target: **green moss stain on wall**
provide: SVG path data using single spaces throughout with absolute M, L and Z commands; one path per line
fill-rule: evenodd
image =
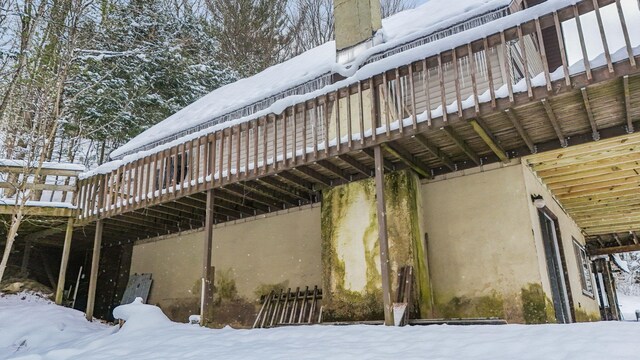
M 378 239 L 377 211 L 374 180 L 369 179 L 333 188 L 324 192 L 321 213 L 322 235 L 322 250 L 324 301 L 324 319 L 328 321 L 333 320 L 371 320 L 383 318 L 380 265 L 380 251 Z M 392 290 L 397 290 L 397 274 L 400 267 L 413 264 L 417 288 L 418 303 L 422 314 L 429 314 L 431 301 L 426 259 L 420 230 L 417 199 L 418 179 L 408 171 L 390 173 L 385 175 L 385 191 L 387 215 Z
M 550 299 L 548 299 L 542 288 L 541 284 L 528 284 L 527 287 L 522 288 L 521 293 L 523 308 L 523 315 L 526 324 L 539 324 L 556 322 L 555 314 L 553 304 Z
M 490 295 L 474 297 L 468 297 L 464 296 L 451 298 L 447 301 L 438 301 L 437 309 L 440 316 L 446 319 L 459 318 L 505 318 L 504 306 L 504 301 L 501 295 L 493 291 Z
M 588 313 L 582 309 L 578 308 L 579 309 L 575 309 L 575 321 L 578 322 L 587 322 L 600 321 L 601 317 L 600 313 Z

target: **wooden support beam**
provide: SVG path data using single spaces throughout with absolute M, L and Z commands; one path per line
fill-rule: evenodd
M 516 113 L 511 109 L 505 109 L 504 112 L 507 116 L 518 133 L 532 154 L 537 152 L 537 150 L 534 143 L 522 125 Z
M 65 288 L 65 281 L 67 268 L 70 252 L 72 238 L 73 232 L 73 228 L 74 218 L 69 218 L 67 224 L 64 243 L 61 262 L 56 290 L 55 301 L 56 304 L 60 305 L 62 304 L 64 288 Z
M 427 138 L 419 134 L 414 137 L 414 140 L 418 142 L 434 156 L 440 160 L 446 167 L 455 172 L 456 168 L 454 163 L 449 156 L 436 146 L 429 142 Z
M 385 159 L 383 159 L 384 169 L 387 171 L 395 171 L 395 166 L 392 162 Z M 370 148 L 366 148 L 361 150 L 363 154 L 367 155 L 369 158 L 375 161 L 375 157 L 374 150 Z
M 213 321 L 212 317 L 213 289 L 212 258 L 213 229 L 215 221 L 214 218 L 214 189 L 207 190 L 207 198 L 204 233 L 203 245 L 203 259 L 201 285 L 201 307 L 200 312 L 201 318 L 200 325 L 205 326 L 209 324 Z
M 295 170 L 311 178 L 315 182 L 325 186 L 332 186 L 332 180 L 315 170 L 307 166 L 301 166 L 303 167 L 298 167 L 293 170 Z
M 264 186 L 259 182 L 254 180 L 255 181 L 247 181 L 241 184 L 255 193 L 272 199 L 277 202 L 282 204 L 283 206 L 287 204 L 297 206 L 299 205 L 299 201 L 283 192 L 280 191 L 276 192 L 269 190 L 269 188 Z
M 280 172 L 275 175 L 278 179 L 285 183 L 289 184 L 297 188 L 297 189 L 310 195 L 315 195 L 316 191 L 313 188 L 313 184 L 310 182 L 290 172 Z
M 373 170 L 358 161 L 352 157 L 348 155 L 344 154 L 345 155 L 339 155 L 338 158 L 360 173 L 361 174 L 367 177 L 371 177 L 373 173 Z
M 275 209 L 281 209 L 282 205 L 279 201 L 275 201 L 267 197 L 257 194 L 253 191 L 246 188 L 237 184 L 230 184 L 224 187 L 224 190 L 242 198 L 243 199 L 247 199 L 254 202 L 267 206 L 267 211 L 269 212 Z
M 380 145 L 385 151 L 397 158 L 408 166 L 412 169 L 423 178 L 432 178 L 431 170 L 428 166 L 405 150 L 398 146 L 395 146 L 389 143 L 385 143 Z
M 390 326 L 394 324 L 393 317 L 392 303 L 391 284 L 389 249 L 388 240 L 386 210 L 384 184 L 384 160 L 381 146 L 374 147 L 375 161 L 375 174 L 376 196 L 377 209 L 378 231 L 380 254 L 382 285 L 382 289 L 384 312 L 385 325 Z
M 636 244 L 631 245 L 614 247 L 605 247 L 598 249 L 592 249 L 588 251 L 589 256 L 606 255 L 619 253 L 636 251 L 640 251 L 640 245 Z
M 292 188 L 281 182 L 272 177 L 264 177 L 257 180 L 260 184 L 274 191 L 279 193 L 283 193 L 285 196 L 293 198 L 299 201 L 308 201 L 309 197 Z
M 257 210 L 262 213 L 270 212 L 270 207 L 255 201 L 252 199 L 247 198 L 228 191 L 226 188 L 217 188 L 216 191 L 216 201 L 224 200 L 236 204 L 249 207 Z
M 591 107 L 586 87 L 581 88 L 581 92 L 585 109 L 592 131 L 592 136 L 595 142 L 596 141 L 600 140 L 600 136 Z
M 509 160 L 507 155 L 505 151 L 498 143 L 494 136 L 480 118 L 469 120 L 469 124 L 470 124 L 474 130 L 496 155 L 502 162 L 506 162 Z
M 481 163 L 479 156 L 469 147 L 463 139 L 461 139 L 451 126 L 445 126 L 441 128 L 441 129 L 475 164 L 479 166 Z
M 562 147 L 567 147 L 568 143 L 563 133 L 558 121 L 548 100 L 546 99 L 542 99 L 541 102 L 544 108 L 547 115 L 548 120 L 550 121 L 553 128 L 559 140 Z
M 93 320 L 93 315 L 95 303 L 95 296 L 97 284 L 98 271 L 102 239 L 103 225 L 103 219 L 96 220 L 96 225 L 91 267 L 91 271 L 90 275 L 88 293 L 87 297 L 86 318 L 89 322 Z
M 631 115 L 631 100 L 629 84 L 629 78 L 626 74 L 623 78 L 623 86 L 625 106 L 625 112 L 627 123 L 627 133 L 634 133 L 634 127 Z
M 634 231 L 630 231 L 629 233 L 630 237 L 634 244 L 639 244 L 638 236 L 637 235 Z
M 315 164 L 330 172 L 339 178 L 348 182 L 352 180 L 352 177 L 337 166 L 329 161 L 330 160 L 321 160 L 316 162 L 315 163 Z

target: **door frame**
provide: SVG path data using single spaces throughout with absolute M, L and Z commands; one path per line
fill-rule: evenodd
M 544 250 L 545 261 L 547 271 L 547 275 L 551 286 L 554 309 L 558 323 L 568 323 L 575 322 L 575 312 L 571 289 L 562 239 L 558 219 L 556 215 L 546 206 L 542 208 L 538 208 L 539 223 Z M 547 219 L 553 224 L 553 235 L 549 240 L 545 234 L 544 221 Z M 552 271 L 557 272 L 556 275 L 560 288 L 557 294 L 553 293 L 553 288 Z M 559 318 L 556 309 L 558 305 L 562 307 L 566 315 L 565 318 Z M 557 271 L 550 268 L 550 261 L 554 261 L 557 265 Z M 555 259 L 549 259 L 549 254 L 553 255 Z

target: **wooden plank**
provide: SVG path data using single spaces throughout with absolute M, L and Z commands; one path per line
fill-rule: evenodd
M 441 128 L 448 137 L 477 165 L 481 164 L 480 158 L 468 145 L 450 126 L 445 126 Z
M 477 118 L 468 122 L 480 137 L 498 157 L 501 161 L 506 162 L 509 160 L 507 155 L 503 148 L 498 144 L 493 135 L 489 132 L 487 128 L 479 123 Z
M 505 82 L 507 84 L 508 94 L 509 99 L 510 103 L 514 103 L 513 82 L 511 70 L 511 67 L 508 62 L 509 57 L 508 52 L 508 44 L 506 40 L 504 31 L 501 31 L 500 34 L 501 43 L 503 51 L 503 56 L 505 64 L 504 69 L 506 73 L 506 77 Z
M 458 115 L 460 117 L 462 117 L 462 104 L 460 84 L 460 80 L 458 58 L 456 48 L 451 51 L 452 55 L 452 61 L 454 77 L 454 86 Z M 443 111 L 447 111 L 444 108 Z
M 524 72 L 524 76 L 527 89 L 527 92 L 529 99 L 533 98 L 533 94 L 531 82 L 531 76 L 528 64 L 528 60 L 526 50 L 526 45 L 525 45 L 522 31 L 522 27 L 519 25 L 517 26 L 518 42 L 519 46 L 522 53 L 522 57 Z
M 74 218 L 70 217 L 68 220 L 65 234 L 65 238 L 63 248 L 61 262 L 58 279 L 55 296 L 55 303 L 61 306 L 63 298 L 63 293 L 65 288 L 65 284 L 66 274 L 70 252 L 72 239 Z
M 358 80 L 358 116 L 359 124 L 360 140 L 360 144 L 364 145 L 365 135 L 364 114 L 363 103 L 362 82 Z
M 581 49 L 586 76 L 588 81 L 592 80 L 592 73 L 588 56 L 582 27 L 579 13 L 577 5 L 573 5 L 574 16 L 579 37 L 579 41 Z
M 411 110 L 412 126 L 415 131 L 417 128 L 417 113 L 415 88 L 414 77 L 413 66 L 410 64 L 408 67 L 409 75 L 408 73 L 409 83 L 409 92 L 411 99 Z
M 562 147 L 567 147 L 568 143 L 561 129 L 557 118 L 550 104 L 547 99 L 542 99 L 541 102 L 543 106 L 546 113 L 547 117 L 551 124 L 559 140 Z
M 640 245 L 636 244 L 631 245 L 613 247 L 609 247 L 598 249 L 589 249 L 588 252 L 589 256 L 597 256 L 602 255 L 617 254 L 627 252 L 640 251 Z
M 552 92 L 552 86 L 550 77 L 550 73 L 546 51 L 545 45 L 539 18 L 536 18 L 535 21 L 536 29 L 536 33 L 537 37 L 532 37 L 532 39 L 537 39 L 537 43 L 540 53 L 540 57 L 542 61 L 543 66 L 543 70 L 545 78 L 546 87 L 548 92 Z
M 600 139 L 600 136 L 591 107 L 586 87 L 580 88 L 583 101 L 588 120 L 592 130 L 592 136 L 595 142 Z
M 86 318 L 89 322 L 93 320 L 93 315 L 95 303 L 95 296 L 97 284 L 98 271 L 102 239 L 103 225 L 103 220 L 99 218 L 96 223 L 94 242 L 93 248 L 91 268 L 89 283 L 88 293 L 87 297 Z
M 428 166 L 405 150 L 399 147 L 391 145 L 390 143 L 385 143 L 380 145 L 385 151 L 397 158 L 408 166 L 412 169 L 423 178 L 432 178 L 431 170 Z
M 201 302 L 201 326 L 206 326 L 213 321 L 212 317 L 213 287 L 212 268 L 213 228 L 215 223 L 214 216 L 214 203 L 215 197 L 214 190 L 211 189 L 206 192 L 207 196 L 205 212 L 205 220 L 203 236 L 203 252 Z
M 428 70 L 426 59 L 422 59 L 422 71 L 423 91 L 425 95 L 426 103 L 425 111 L 427 116 L 427 123 L 429 127 L 432 125 L 431 102 L 430 86 Z
M 491 100 L 491 109 L 495 109 L 497 104 L 496 100 L 495 87 L 493 76 L 492 66 L 490 58 L 490 48 L 488 44 L 488 40 L 485 36 L 483 39 L 483 49 L 485 53 L 485 59 L 486 69 L 489 84 L 489 88 Z
M 558 12 L 553 12 L 555 30 L 557 35 L 562 64 L 564 77 L 565 79 L 565 83 L 567 86 L 571 86 L 571 80 L 568 65 L 567 57 L 565 47 L 564 38 L 561 25 L 558 16 Z
M 445 91 L 444 72 L 442 59 L 442 55 L 438 53 L 437 57 L 438 65 L 438 69 L 439 85 L 440 89 L 442 113 L 443 121 L 446 123 L 448 120 L 446 95 Z
M 419 134 L 414 137 L 414 140 L 418 142 L 434 156 L 440 160 L 443 164 L 451 170 L 454 171 L 457 169 L 454 163 L 447 154 L 433 144 L 428 141 L 424 136 Z
M 625 46 L 627 51 L 627 55 L 630 63 L 633 68 L 636 68 L 636 61 L 634 55 L 633 49 L 631 44 L 627 25 L 623 10 L 621 4 L 620 0 L 615 0 L 619 19 L 620 21 L 624 39 L 625 39 Z
M 341 169 L 332 163 L 328 160 L 321 160 L 314 163 L 330 172 L 336 176 L 348 182 L 352 180 L 352 177 Z
M 603 47 L 603 50 L 609 71 L 610 73 L 614 73 L 614 70 L 606 36 L 599 5 L 598 0 L 592 0 L 595 11 L 599 31 Z
M 404 119 L 403 108 L 403 104 L 404 102 L 402 98 L 401 91 L 402 93 L 401 78 L 399 68 L 395 68 L 395 80 L 396 108 L 395 118 L 394 120 L 398 121 L 398 131 L 401 135 L 404 131 L 404 124 L 402 120 Z
M 477 82 L 477 66 L 475 60 L 475 58 L 471 44 L 469 42 L 468 47 L 468 51 L 469 67 L 472 69 L 470 74 L 472 85 L 472 93 L 474 101 L 474 108 L 476 112 L 479 112 L 479 100 Z
M 627 122 L 627 133 L 634 133 L 634 127 L 632 119 L 631 100 L 629 84 L 629 78 L 626 74 L 623 78 L 623 88 L 624 96 L 625 110 L 625 114 Z
M 384 184 L 384 159 L 382 154 L 382 150 L 380 146 L 374 147 L 375 161 L 375 175 L 376 195 L 378 230 L 382 284 L 382 290 L 384 311 L 385 325 L 390 326 L 394 324 L 393 318 L 392 305 L 391 283 L 389 250 L 387 226 L 386 210 Z
M 346 163 L 354 169 L 359 172 L 365 176 L 369 177 L 372 176 L 372 169 L 371 169 L 359 162 L 349 155 L 343 154 L 344 155 L 339 155 L 338 158 Z
M 334 99 L 335 115 L 336 113 L 335 120 L 335 129 L 336 151 L 340 152 L 342 140 L 341 142 L 342 135 L 341 137 L 341 130 L 340 97 L 340 93 L 341 92 L 337 91 L 334 94 Z

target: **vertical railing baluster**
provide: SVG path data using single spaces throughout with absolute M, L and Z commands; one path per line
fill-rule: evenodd
M 228 132 L 228 139 L 227 164 L 227 181 L 230 182 L 232 177 L 232 167 L 233 161 L 232 163 L 233 155 L 233 143 L 234 135 L 233 137 L 234 130 L 233 132 L 233 127 L 229 128 L 224 129 Z
M 236 144 L 235 151 L 235 165 L 236 169 L 234 178 L 239 180 L 240 176 L 241 154 L 241 142 L 242 138 L 241 133 L 241 124 L 235 126 L 235 131 L 236 134 L 235 139 L 235 146 Z
M 460 79 L 460 74 L 458 61 L 457 48 L 451 49 L 452 55 L 452 61 L 454 76 L 454 85 L 456 98 L 457 110 L 458 117 L 462 119 L 462 102 L 461 98 Z
M 336 110 L 335 111 L 336 116 L 335 117 L 335 122 L 336 130 L 335 128 L 336 146 L 336 151 L 339 152 L 341 147 L 341 135 L 340 102 L 340 90 L 339 90 L 334 93 L 334 105 Z
M 292 132 L 292 147 L 291 145 L 292 151 L 292 162 L 295 166 L 297 163 L 297 148 L 298 142 L 297 140 L 298 136 L 297 131 L 298 133 L 298 124 L 299 118 L 297 115 L 297 111 L 298 107 L 299 106 L 295 105 L 293 106 L 292 123 L 293 127 Z
M 590 62 L 588 56 L 584 38 L 584 35 L 580 19 L 580 16 L 577 5 L 573 5 L 573 11 L 577 29 L 578 31 L 579 38 L 585 71 L 587 78 L 589 81 L 592 79 L 592 75 L 590 66 Z
M 282 164 L 282 168 L 286 168 L 288 162 L 287 157 L 287 141 L 288 115 L 289 109 L 285 109 L 283 113 L 281 118 L 282 128 Z
M 522 55 L 523 66 L 524 70 L 524 74 L 528 97 L 529 99 L 533 98 L 533 92 L 531 82 L 531 77 L 529 69 L 527 56 L 525 40 L 523 35 L 521 26 L 518 24 L 517 29 L 518 41 Z
M 411 109 L 412 127 L 413 131 L 417 129 L 417 115 L 416 110 L 417 112 L 416 102 L 414 77 L 413 64 L 409 64 L 408 67 L 409 86 L 409 90 L 411 98 Z
M 358 110 L 360 138 L 360 143 L 364 145 L 365 129 L 364 122 L 363 101 L 362 85 L 362 81 L 358 81 Z
M 351 102 L 351 88 L 349 85 L 347 88 L 346 102 L 347 132 L 347 146 L 350 151 L 352 148 L 352 123 Z
M 562 26 L 561 26 L 557 12 L 553 12 L 554 24 L 558 41 L 562 64 L 564 76 L 565 78 L 565 82 L 567 86 L 571 86 L 571 82 L 570 75 L 568 67 L 568 62 L 566 53 Z
M 598 0 L 592 0 L 595 11 L 599 31 L 603 47 L 603 49 L 608 68 L 610 73 L 614 73 L 614 70 L 606 36 L 599 5 Z
M 474 105 L 474 111 L 477 115 L 479 112 L 479 99 L 477 83 L 477 70 L 472 45 L 470 42 L 467 46 L 468 56 L 469 65 L 471 70 L 470 74 L 472 86 L 472 90 Z
M 426 103 L 425 110 L 427 117 L 427 123 L 430 128 L 432 125 L 431 101 L 431 96 L 430 83 L 428 69 L 427 60 L 423 58 L 422 62 L 423 82 L 423 89 L 425 96 L 425 101 Z
M 302 156 L 303 162 L 305 162 L 306 164 L 307 158 L 307 129 L 308 113 L 306 101 L 303 105 L 302 114 Z
M 263 137 L 262 135 L 263 147 L 263 157 L 262 174 L 266 174 L 267 170 L 267 162 L 268 156 L 267 158 L 268 146 L 268 123 L 269 117 L 264 117 L 263 120 L 262 127 L 262 131 Z
M 491 60 L 491 53 L 487 38 L 485 37 L 483 40 L 483 47 L 485 55 L 485 64 L 486 68 L 490 94 L 491 99 L 491 103 L 492 109 L 495 109 L 497 105 L 496 100 L 495 85 L 494 81 Z
M 444 82 L 444 72 L 442 58 L 442 53 L 437 54 L 438 66 L 438 73 L 441 98 L 442 116 L 445 123 L 448 121 L 447 106 L 446 96 Z
M 370 99 L 371 117 L 371 128 L 372 134 L 371 136 L 373 141 L 375 142 L 377 135 L 377 127 L 378 121 L 377 123 L 376 109 L 378 105 L 376 102 L 377 92 L 374 79 L 372 76 L 369 80 Z M 382 109 L 379 110 L 382 111 Z
M 325 95 L 322 109 L 323 117 L 323 127 L 324 143 L 325 147 L 324 152 L 328 157 L 329 149 L 329 111 L 328 103 L 329 99 L 328 95 Z
M 389 137 L 391 129 L 390 128 L 390 120 L 389 97 L 389 85 L 387 75 L 385 70 L 382 74 L 382 88 L 383 106 L 381 106 L 381 112 L 383 107 L 384 107 L 385 131 L 387 137 Z
M 618 15 L 623 33 L 626 48 L 629 59 L 630 65 L 634 68 L 636 68 L 636 63 L 634 54 L 633 49 L 631 45 L 628 29 L 623 9 L 620 0 L 616 0 L 616 4 Z
M 210 177 L 209 184 L 209 188 L 213 188 L 215 185 L 216 163 L 217 144 L 216 139 L 216 132 L 208 135 L 209 150 L 208 155 L 209 158 L 208 163 L 209 163 L 208 168 L 208 174 Z
M 540 52 L 540 56 L 542 61 L 545 80 L 547 91 L 550 92 L 552 91 L 552 86 L 550 76 L 550 71 L 547 58 L 544 40 L 540 24 L 539 18 L 536 18 L 535 21 L 537 38 L 537 42 L 538 48 Z
M 397 113 L 396 115 L 398 123 L 398 130 L 401 135 L 404 130 L 403 118 L 404 118 L 403 104 L 402 93 L 401 79 L 400 75 L 399 68 L 395 68 L 395 90 L 397 106 L 396 107 Z
M 504 31 L 500 31 L 500 38 L 502 46 L 503 52 L 504 66 L 506 74 L 506 78 L 505 81 L 507 85 L 509 100 L 512 105 L 514 103 L 513 84 L 513 76 L 511 67 L 513 63 L 509 56 L 509 49 L 510 45 L 507 43 Z

